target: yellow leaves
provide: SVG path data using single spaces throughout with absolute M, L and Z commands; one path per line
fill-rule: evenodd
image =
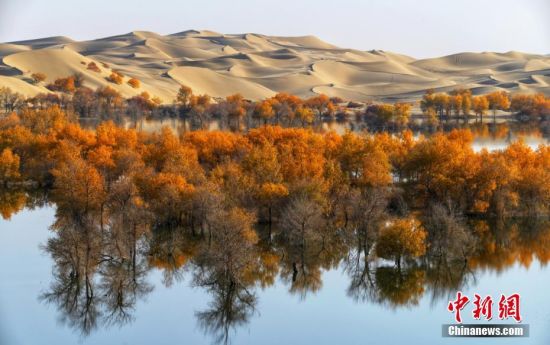
M 20 160 L 19 156 L 15 154 L 9 148 L 5 148 L 0 154 L 0 182 L 6 183 L 18 179 L 20 176 L 19 170 Z
M 325 150 L 325 154 L 328 158 L 332 158 L 336 156 L 337 156 L 339 147 L 342 143 L 342 136 L 338 135 L 335 131 L 331 131 L 324 134 Z
M 409 103 L 396 103 L 394 106 L 394 115 L 398 124 L 403 126 L 408 124 L 411 114 L 412 109 L 412 105 Z
M 361 186 L 374 187 L 388 185 L 391 181 L 391 166 L 388 159 L 388 156 L 384 150 L 383 143 L 379 141 L 377 137 L 368 137 L 364 138 L 350 132 L 343 136 L 338 158 L 340 162 L 342 170 L 352 182 Z
M 135 89 L 140 88 L 141 83 L 140 82 L 138 79 L 134 78 L 130 78 L 127 82 L 127 84 L 131 86 L 131 87 Z
M 196 190 L 195 186 L 187 182 L 183 176 L 172 173 L 161 173 L 155 174 L 150 171 L 148 171 L 136 176 L 137 183 L 143 200 L 150 208 L 154 213 L 158 223 L 174 223 L 179 224 L 181 217 L 189 208 Z
M 22 178 L 46 184 L 52 182 L 50 170 L 55 168 L 53 176 L 69 186 L 94 185 L 101 200 L 103 190 L 108 190 L 121 176 L 140 184 L 145 206 L 154 201 L 156 209 L 161 210 L 164 202 L 173 203 L 173 207 L 187 207 L 194 190 L 208 184 L 215 186 L 228 204 L 265 206 L 271 204 L 278 206 L 288 197 L 302 193 L 315 196 L 320 205 L 327 204 L 328 191 L 349 188 L 364 189 L 390 186 L 394 177 L 397 183 L 415 193 L 415 207 L 434 199 L 445 204 L 449 200 L 462 211 L 532 210 L 534 204 L 546 208 L 550 199 L 550 150 L 545 146 L 535 152 L 522 143 L 514 143 L 502 152 L 475 152 L 471 149 L 473 134 L 466 130 L 435 134 L 428 138 L 415 138 L 410 130 L 397 135 L 386 133 L 364 135 L 348 132 L 341 136 L 333 132 L 319 134 L 310 129 L 263 126 L 245 134 L 217 131 L 195 131 L 184 133 L 180 139 L 168 128 L 152 134 L 123 129 L 110 122 L 101 123 L 94 131 L 82 129 L 78 124 L 69 122 L 64 111 L 56 106 L 42 110 L 23 109 L 18 116 L 13 114 L 0 120 L 0 150 L 4 166 L 12 166 L 5 161 L 19 159 Z M 313 121 L 313 109 L 329 105 L 331 100 L 320 96 L 305 102 L 293 96 L 280 94 L 270 99 L 256 103 L 254 110 L 261 119 L 278 115 L 281 104 L 285 104 L 307 123 Z M 391 117 L 398 121 L 400 116 L 407 118 L 411 104 L 391 105 Z M 241 95 L 231 95 L 224 101 L 244 109 L 250 107 Z M 439 94 L 426 94 L 425 101 L 436 107 Z M 182 88 L 182 97 L 191 97 L 181 102 L 194 103 L 192 91 Z M 86 180 L 81 172 L 89 169 L 96 182 Z M 70 198 L 82 198 L 82 187 L 77 187 Z M 113 96 L 108 89 L 102 89 L 102 102 Z M 532 101 L 545 102 L 544 97 L 530 97 Z M 467 92 L 461 91 L 453 96 L 469 97 Z M 144 187 L 150 183 L 164 193 Z M 389 106 L 379 105 L 382 112 Z
M 289 194 L 288 188 L 284 184 L 270 183 L 263 183 L 260 188 L 260 198 L 268 203 L 272 203 L 274 200 L 282 198 L 288 196 Z
M 200 112 L 204 112 L 211 103 L 211 97 L 207 95 L 192 95 L 191 94 L 189 103 L 192 108 L 196 110 L 194 111 Z
M 313 122 L 314 118 L 314 114 L 312 110 L 308 107 L 300 106 L 296 109 L 295 114 L 295 116 L 304 124 L 310 124 Z
M 104 145 L 109 146 L 120 149 L 134 149 L 138 144 L 138 135 L 135 130 L 131 129 L 125 129 L 117 126 L 111 121 L 107 121 L 101 123 L 96 129 L 95 131 L 97 143 L 99 145 Z
M 447 133 L 447 138 L 451 141 L 458 143 L 458 145 L 464 147 L 466 151 L 467 150 L 469 150 L 467 148 L 471 146 L 472 143 L 474 138 L 473 135 L 470 130 L 466 129 L 461 130 L 453 129 L 448 135 Z
M 168 191 L 177 195 L 178 198 L 182 200 L 184 199 L 188 199 L 192 196 L 195 191 L 195 187 L 187 182 L 184 177 L 176 174 L 170 173 L 158 173 L 150 182 L 153 188 L 159 191 L 165 192 Z
M 97 141 L 99 145 L 104 145 L 115 146 L 116 142 L 117 133 L 119 130 L 112 121 L 107 121 L 101 123 L 96 129 L 96 133 Z
M 225 105 L 225 109 L 229 117 L 238 118 L 242 118 L 246 113 L 244 98 L 241 94 L 236 94 L 227 96 L 225 102 L 221 105 Z
M 4 220 L 9 220 L 12 215 L 18 212 L 25 207 L 27 201 L 27 197 L 26 193 L 21 191 L 7 190 L 0 190 L 0 214 Z
M 245 241 L 250 244 L 254 244 L 258 242 L 259 239 L 256 232 L 253 227 L 256 220 L 253 214 L 242 209 L 243 208 L 233 207 L 228 211 L 226 215 L 226 219 L 228 226 L 240 229 L 240 234 Z
M 75 78 L 72 76 L 65 78 L 59 78 L 57 79 L 52 83 L 46 86 L 49 90 L 54 91 L 56 91 L 68 93 L 73 93 L 76 89 L 75 82 Z
M 29 129 L 36 134 L 45 134 L 51 131 L 55 131 L 59 130 L 68 123 L 68 119 L 66 113 L 60 109 L 57 105 L 41 110 L 35 110 L 27 108 L 23 109 L 19 114 L 21 124 Z
M 269 182 L 278 182 L 282 180 L 281 169 L 277 148 L 269 142 L 265 142 L 265 143 L 253 146 L 246 156 L 244 158 L 242 164 L 244 171 L 253 175 L 258 183 Z
M 197 150 L 200 161 L 209 166 L 214 166 L 232 157 L 238 157 L 244 155 L 250 148 L 250 144 L 245 136 L 228 132 L 216 131 L 209 132 L 205 131 L 194 131 L 192 132 L 186 133 L 183 139 L 183 143 L 192 145 Z
M 473 183 L 476 193 L 475 210 L 485 210 L 500 214 L 515 210 L 523 210 L 527 212 L 538 212 L 539 208 L 548 203 L 550 199 L 550 177 L 548 160 L 545 156 L 545 148 L 534 151 L 522 142 L 516 142 L 509 145 L 506 150 L 493 152 L 481 151 L 480 156 L 480 166 Z
M 489 108 L 489 101 L 486 96 L 477 96 L 472 98 L 474 112 L 478 115 L 482 116 L 485 115 Z
M 272 104 L 273 103 L 269 100 L 266 100 L 256 103 L 254 110 L 254 115 L 266 121 L 274 116 L 275 113 Z
M 277 93 L 273 98 L 274 102 L 275 102 L 279 104 L 287 104 L 291 107 L 294 108 L 296 107 L 303 102 L 299 97 L 286 93 Z
M 447 197 L 451 197 L 456 201 L 461 200 L 466 187 L 466 184 L 475 174 L 479 161 L 469 144 L 471 140 L 471 134 L 467 131 L 454 131 L 447 135 L 441 134 L 436 134 L 427 140 L 423 140 L 419 142 L 413 147 L 404 164 L 404 171 L 408 178 L 415 181 L 426 193 L 443 200 Z
M 116 71 L 112 71 L 112 73 L 106 79 L 111 82 L 118 85 L 122 84 L 123 80 L 123 75 L 120 73 Z
M 100 169 L 111 169 L 115 167 L 115 163 L 112 157 L 113 152 L 112 148 L 104 145 L 101 145 L 89 152 L 87 157 L 89 162 L 93 165 Z
M 361 176 L 359 180 L 361 185 L 372 187 L 380 187 L 385 186 L 391 183 L 391 167 L 387 155 L 374 139 L 369 139 L 365 148 L 365 156 L 362 162 L 362 169 Z
M 302 129 L 293 129 L 283 132 L 283 137 L 276 144 L 279 154 L 281 166 L 281 172 L 284 180 L 290 182 L 296 181 L 302 179 L 314 179 L 322 177 L 325 163 L 324 151 L 324 144 L 321 136 Z
M 379 237 L 376 246 L 376 253 L 379 257 L 388 259 L 393 258 L 398 262 L 404 257 L 408 256 L 413 257 L 419 257 L 425 254 L 426 250 L 426 245 L 425 241 L 427 236 L 427 232 L 418 220 L 414 218 L 407 218 L 403 219 L 396 219 L 380 229 Z
M 389 104 L 381 104 L 379 105 L 374 105 L 370 107 L 369 106 L 369 111 L 373 113 L 380 119 L 386 122 L 390 122 L 393 118 L 395 109 L 393 105 Z
M 58 130 L 55 134 L 56 138 L 52 140 L 66 140 L 71 142 L 79 146 L 84 150 L 86 150 L 96 144 L 96 139 L 93 132 L 82 128 L 77 124 L 69 123 Z
M 52 170 L 52 173 L 55 178 L 54 189 L 54 193 L 55 199 L 60 208 L 84 213 L 93 210 L 98 210 L 103 202 L 105 196 L 103 179 L 100 173 L 86 161 L 80 158 L 77 158 L 60 163 L 58 167 Z
M 486 95 L 486 97 L 489 102 L 489 107 L 494 110 L 508 110 L 511 104 L 509 96 L 507 92 L 503 91 L 496 91 Z
M 176 98 L 176 103 L 181 106 L 186 107 L 190 104 L 190 100 L 193 95 L 192 89 L 186 86 L 182 85 L 181 85 L 178 91 Z
M 376 104 L 368 106 L 365 113 L 369 116 L 373 116 L 380 124 L 396 124 L 400 126 L 403 126 L 408 124 L 410 116 L 411 116 L 412 104 L 408 103 L 403 103 L 387 104 Z
M 481 200 L 476 200 L 475 199 L 473 208 L 474 212 L 478 212 L 482 213 L 486 212 L 489 208 L 490 205 L 489 202 Z
M 169 128 L 164 127 L 161 132 L 150 136 L 143 156 L 145 163 L 152 167 L 155 171 L 180 174 L 189 180 L 195 182 L 202 178 L 203 172 L 198 161 L 198 154 L 194 146 L 189 143 L 181 143 L 177 137 L 172 132 Z
M 311 98 L 305 101 L 305 107 L 299 107 L 298 109 L 302 108 L 305 109 L 315 110 L 320 116 L 327 115 L 333 115 L 336 109 L 336 107 L 328 96 L 324 94 L 319 95 Z M 300 116 L 297 109 L 297 118 L 304 118 Z

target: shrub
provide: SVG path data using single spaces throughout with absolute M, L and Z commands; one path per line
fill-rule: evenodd
M 101 72 L 100 68 L 99 68 L 95 62 L 90 62 L 89 64 L 88 62 L 87 69 L 90 70 L 91 70 L 95 72 Z
M 32 74 L 31 77 L 33 80 L 34 84 L 37 84 L 45 80 L 46 79 L 46 75 L 43 73 L 37 72 Z
M 118 85 L 122 84 L 123 80 L 123 75 L 115 71 L 114 70 L 108 78 L 107 76 L 107 80 L 113 83 Z
M 127 84 L 131 86 L 133 88 L 139 88 L 140 86 L 140 82 L 139 80 L 135 78 L 132 78 L 128 80 Z
M 69 76 L 71 77 L 63 78 L 59 78 L 54 81 L 55 82 L 48 85 L 47 84 L 47 88 L 52 91 L 56 91 L 68 93 L 73 93 L 76 89 L 75 84 L 75 80 L 73 76 Z

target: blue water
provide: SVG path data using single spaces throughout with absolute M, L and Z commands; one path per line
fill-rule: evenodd
M 269 288 L 256 290 L 258 301 L 248 323 L 230 330 L 230 343 L 235 344 L 495 344 L 550 344 L 550 298 L 548 294 L 550 275 L 547 268 L 535 261 L 527 268 L 516 264 L 499 273 L 490 270 L 474 272 L 474 277 L 462 290 L 467 296 L 491 294 L 495 300 L 502 294 L 520 293 L 523 323 L 530 325 L 530 337 L 519 339 L 441 338 L 441 324 L 453 322 L 453 315 L 446 310 L 447 298 L 432 300 L 430 291 L 426 291 L 416 306 L 392 308 L 382 304 L 356 302 L 346 294 L 351 280 L 343 269 L 324 271 L 322 275 L 322 287 L 315 293 L 308 293 L 306 297 L 289 293 L 289 284 L 279 280 Z M 52 277 L 52 258 L 40 248 L 53 234 L 48 228 L 54 220 L 54 209 L 46 207 L 34 210 L 26 210 L 14 215 L 10 221 L 0 221 L 0 345 L 125 344 L 212 344 L 213 335 L 206 333 L 199 327 L 195 313 L 207 308 L 212 296 L 203 289 L 191 286 L 190 276 L 184 275 L 183 280 L 166 287 L 162 282 L 162 272 L 156 269 L 149 272 L 146 280 L 155 287 L 153 291 L 137 302 L 133 311 L 133 320 L 124 326 L 100 326 L 87 337 L 62 322 L 62 315 L 53 304 L 47 304 L 38 298 L 49 288 Z M 470 303 L 463 313 L 464 322 L 472 323 Z

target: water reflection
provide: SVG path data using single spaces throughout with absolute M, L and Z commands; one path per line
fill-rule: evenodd
M 550 144 L 550 125 L 548 121 L 540 122 L 519 122 L 509 119 L 499 120 L 495 122 L 491 120 L 478 121 L 474 119 L 458 122 L 452 121 L 444 122 L 436 127 L 429 125 L 421 115 L 412 121 L 408 127 L 416 136 L 423 135 L 429 135 L 438 131 L 448 132 L 454 129 L 470 129 L 474 136 L 474 149 L 478 151 L 485 147 L 490 150 L 503 149 L 511 143 L 520 139 L 534 149 L 541 144 Z M 189 119 L 169 118 L 142 118 L 138 121 L 125 117 L 116 119 L 117 124 L 125 128 L 134 128 L 141 131 L 150 132 L 157 132 L 164 127 L 170 128 L 174 133 L 179 134 L 198 129 L 215 130 L 235 130 L 235 128 L 230 128 L 225 122 L 218 119 L 210 119 L 202 125 Z M 349 120 L 343 121 L 332 120 L 323 122 L 314 129 L 322 132 L 333 131 L 341 135 L 347 131 L 360 132 L 364 131 L 377 132 L 381 131 L 396 132 L 403 130 L 403 128 L 393 128 L 385 126 L 373 126 L 361 121 Z M 94 128 L 101 122 L 96 119 L 85 119 L 80 119 L 80 123 L 83 128 Z
M 152 287 L 146 280 L 148 269 L 144 248 L 146 240 L 136 233 L 136 227 L 122 228 L 115 220 L 108 230 L 103 229 L 98 219 L 86 219 L 79 221 L 58 211 L 55 222 L 51 227 L 55 234 L 43 248 L 55 260 L 51 287 L 40 298 L 46 302 L 56 305 L 62 317 L 62 321 L 71 327 L 79 330 L 83 335 L 87 335 L 99 326 L 123 325 L 132 321 L 136 302 L 152 291 Z
M 231 224 L 238 218 L 231 214 L 221 214 L 210 220 L 217 231 L 193 234 L 190 228 L 152 228 L 133 218 L 116 213 L 104 220 L 97 216 L 79 220 L 57 208 L 52 236 L 42 248 L 54 261 L 51 285 L 40 297 L 43 302 L 55 306 L 63 323 L 85 336 L 100 329 L 126 325 L 135 320 L 136 305 L 154 291 L 149 276 L 153 270 L 162 272 L 162 284 L 169 286 L 189 281 L 194 288 L 204 290 L 210 297 L 206 307 L 195 311 L 196 324 L 216 343 L 230 344 L 232 335 L 247 325 L 252 318 L 259 315 L 259 289 L 276 286 L 305 301 L 323 287 L 323 271 L 341 270 L 348 279 L 347 296 L 356 303 L 382 305 L 392 309 L 414 308 L 425 295 L 434 303 L 475 282 L 477 274 L 487 270 L 501 272 L 518 262 L 528 268 L 535 258 L 545 265 L 550 259 L 550 221 L 546 219 L 484 219 L 462 220 L 438 215 L 438 209 L 431 210 L 431 216 L 422 219 L 429 232 L 430 250 L 421 260 L 409 260 L 400 266 L 377 258 L 365 246 L 362 233 L 345 227 L 355 227 L 353 217 L 345 226 L 327 224 L 320 234 L 307 235 L 304 246 L 288 240 L 285 227 L 274 227 L 270 237 L 267 229 L 259 228 L 247 236 L 236 236 L 242 229 Z M 4 209 L 14 212 L 19 209 L 43 204 L 47 198 L 39 193 L 20 191 L 9 192 L 3 191 L 0 195 Z M 449 237 L 471 236 L 475 239 L 473 248 L 470 241 L 443 241 Z

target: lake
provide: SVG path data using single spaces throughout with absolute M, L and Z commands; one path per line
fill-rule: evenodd
M 478 221 L 472 223 L 483 250 L 466 265 L 441 265 L 431 262 L 407 266 L 398 272 L 392 263 L 375 261 L 366 267 L 364 259 L 355 252 L 353 243 L 340 242 L 298 253 L 279 244 L 261 245 L 254 254 L 259 268 L 242 275 L 242 285 L 226 284 L 211 261 L 198 259 L 199 245 L 176 233 L 149 235 L 139 243 L 140 251 L 132 267 L 112 265 L 107 258 L 103 266 L 91 268 L 89 287 L 70 285 L 72 274 L 67 272 L 64 265 L 77 242 L 48 229 L 56 220 L 55 208 L 49 205 L 27 208 L 13 215 L 10 220 L 0 220 L 0 271 L 3 277 L 0 281 L 0 343 L 8 345 L 47 344 L 211 344 L 216 343 L 249 344 L 491 344 L 549 344 L 550 300 L 546 294 L 550 279 L 547 263 L 550 258 L 550 222 L 542 220 L 530 225 L 515 222 L 490 224 Z M 521 339 L 441 338 L 441 324 L 453 323 L 453 315 L 446 310 L 447 303 L 459 289 L 468 296 L 475 294 L 497 296 L 521 293 L 522 323 L 530 325 L 530 337 Z M 473 323 L 470 308 L 463 311 L 464 323 Z M 489 323 L 515 323 L 512 319 L 503 322 L 495 318 Z

